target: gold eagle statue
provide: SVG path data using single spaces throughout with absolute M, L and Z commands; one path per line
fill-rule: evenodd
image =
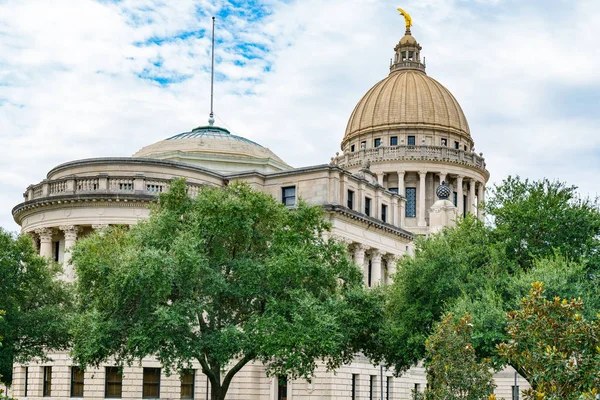
M 412 25 L 412 19 L 410 15 L 401 8 L 396 9 L 400 12 L 400 14 L 405 18 L 406 26 L 407 31 Z

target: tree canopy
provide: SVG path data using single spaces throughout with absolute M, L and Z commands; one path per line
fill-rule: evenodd
M 600 254 L 598 205 L 594 200 L 576 198 L 575 188 L 546 180 L 535 182 L 510 177 L 493 189 L 486 209 L 494 224 L 485 225 L 470 215 L 459 220 L 456 227 L 444 229 L 440 233 L 416 240 L 416 249 L 414 258 L 406 257 L 400 260 L 394 282 L 387 291 L 386 314 L 387 324 L 384 330 L 385 356 L 387 363 L 401 373 L 425 357 L 425 341 L 444 314 L 450 312 L 460 316 L 469 313 L 473 316 L 472 343 L 479 357 L 491 357 L 496 367 L 506 361 L 497 355 L 496 345 L 506 339 L 506 313 L 519 307 L 521 299 L 527 295 L 533 281 L 544 281 L 549 294 L 554 296 L 582 298 L 590 307 L 585 311 L 588 317 L 600 311 L 599 280 L 596 271 L 596 256 Z
M 68 324 L 72 299 L 69 285 L 56 279 L 60 269 L 57 265 L 48 266 L 47 260 L 39 257 L 29 237 L 25 235 L 17 236 L 0 229 L 0 309 L 6 312 L 0 323 L 0 335 L 3 339 L 0 349 L 0 373 L 4 382 L 10 384 L 12 380 L 13 362 L 25 362 L 34 358 L 45 359 L 46 350 L 63 350 L 68 348 L 69 344 Z
M 223 399 L 235 374 L 250 361 L 264 362 L 269 375 L 310 378 L 319 359 L 332 369 L 351 361 L 358 350 L 374 357 L 372 336 L 383 319 L 381 291 L 367 291 L 362 283 L 362 272 L 348 260 L 344 246 L 325 235 L 330 228 L 320 207 L 311 207 L 301 202 L 296 209 L 288 209 L 269 195 L 254 190 L 246 184 L 233 183 L 225 188 L 203 187 L 195 199 L 187 197 L 185 182 L 173 181 L 169 193 L 162 194 L 149 219 L 128 229 L 116 228 L 80 240 L 72 253 L 78 276 L 78 314 L 74 326 L 74 357 L 81 364 L 97 364 L 113 357 L 120 363 L 129 362 L 154 354 L 166 368 L 183 369 L 196 360 L 210 381 L 212 400 Z

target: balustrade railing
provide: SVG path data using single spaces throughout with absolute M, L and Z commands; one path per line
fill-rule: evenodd
M 472 152 L 440 146 L 382 146 L 375 148 L 363 149 L 353 153 L 346 153 L 337 157 L 337 164 L 343 167 L 351 167 L 359 165 L 365 160 L 374 161 L 396 161 L 421 159 L 424 160 L 438 160 L 456 162 L 476 167 L 481 169 L 485 169 L 485 161 L 483 157 Z
M 121 176 L 113 177 L 104 175 L 93 177 L 71 177 L 63 178 L 51 181 L 45 181 L 36 185 L 30 186 L 25 194 L 25 200 L 33 200 L 42 198 L 66 195 L 89 194 L 138 194 L 155 195 L 168 191 L 170 187 L 170 181 L 165 179 L 138 177 L 125 177 Z M 188 184 L 188 194 L 193 197 L 197 196 L 199 190 L 201 186 L 197 184 Z

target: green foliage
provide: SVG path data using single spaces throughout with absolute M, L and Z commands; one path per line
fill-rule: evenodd
M 589 321 L 583 316 L 584 308 L 582 299 L 569 300 L 558 297 L 548 301 L 544 295 L 544 287 L 542 283 L 534 282 L 528 296 L 521 301 L 521 309 L 508 313 L 508 341 L 498 346 L 498 352 L 527 377 L 533 388 L 525 393 L 525 400 L 576 400 L 586 396 L 592 400 L 600 391 L 600 327 L 598 320 Z
M 386 310 L 388 325 L 385 331 L 385 341 L 387 345 L 386 359 L 400 372 L 405 370 L 423 358 L 425 351 L 425 340 L 431 333 L 435 323 L 439 321 L 444 312 L 463 296 L 484 296 L 487 286 L 505 284 L 509 278 L 509 271 L 513 267 L 502 262 L 502 253 L 493 243 L 488 227 L 469 215 L 454 228 L 446 229 L 439 233 L 428 238 L 417 239 L 415 258 L 405 257 L 399 261 L 398 270 L 393 283 L 388 291 Z M 487 346 L 493 349 L 496 342 Z
M 156 355 L 166 368 L 184 369 L 192 360 L 198 360 L 211 383 L 213 399 L 223 399 L 235 374 L 249 361 L 262 361 L 270 375 L 286 375 L 291 378 L 312 376 L 317 360 L 322 360 L 332 369 L 351 361 L 356 351 L 376 355 L 374 338 L 383 318 L 381 292 L 363 288 L 361 271 L 347 259 L 343 245 L 322 235 L 330 228 L 320 207 L 310 207 L 302 203 L 294 210 L 288 209 L 268 195 L 252 190 L 248 185 L 235 183 L 225 188 L 203 187 L 195 199 L 188 198 L 184 181 L 173 181 L 170 192 L 162 194 L 149 220 L 138 224 L 130 229 L 114 229 L 80 240 L 74 249 L 73 259 L 78 275 L 79 315 L 75 324 L 74 357 L 82 364 L 98 364 L 114 355 L 118 362 L 130 362 L 148 355 Z
M 426 360 L 425 364 L 428 384 L 426 389 L 421 398 L 427 400 L 475 400 L 488 399 L 493 393 L 495 386 L 493 382 L 493 370 L 491 364 L 488 360 L 478 361 L 473 347 L 471 343 L 472 327 L 472 317 L 468 314 L 457 320 L 453 314 L 446 314 L 436 325 L 433 334 L 426 340 Z
M 530 268 L 535 258 L 553 256 L 556 251 L 574 261 L 583 257 L 596 272 L 600 271 L 600 214 L 598 202 L 587 198 L 582 199 L 577 196 L 576 187 L 560 182 L 546 179 L 539 181 L 522 180 L 518 177 L 507 177 L 500 185 L 493 187 L 491 197 L 486 205 L 487 211 L 493 217 L 496 228 L 493 233 L 505 244 L 507 257 L 518 262 L 523 268 Z
M 38 256 L 30 238 L 25 235 L 15 237 L 0 228 L 0 308 L 7 313 L 0 322 L 0 336 L 3 337 L 0 349 L 0 373 L 7 384 L 12 382 L 12 366 L 14 362 L 25 362 L 34 358 L 44 359 L 46 350 L 68 349 L 69 345 L 68 323 L 72 301 L 69 285 L 55 279 L 60 270 L 57 266 L 47 266 L 47 261 Z

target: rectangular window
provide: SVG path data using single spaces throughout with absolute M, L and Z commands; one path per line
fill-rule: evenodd
M 418 397 L 417 393 L 421 392 L 420 391 L 420 384 L 416 383 L 414 385 L 414 390 L 413 399 L 417 399 Z
M 25 374 L 24 381 L 24 397 L 27 397 L 28 395 L 28 367 L 24 367 L 24 376 Z
M 468 146 L 464 145 L 464 151 L 467 151 L 467 147 Z
M 463 217 L 466 217 L 467 211 L 467 196 L 465 195 L 463 195 Z
M 398 190 L 399 191 L 397 187 L 395 188 L 389 188 L 388 191 L 394 193 L 398 194 Z
M 375 382 L 375 376 L 371 375 L 370 378 L 370 389 L 369 400 L 374 400 Z
M 160 399 L 160 378 L 161 372 L 160 368 L 143 368 L 143 390 L 142 397 L 146 399 Z
M 57 262 L 59 261 L 60 243 L 61 242 L 57 241 L 53 243 L 54 245 L 53 258 L 55 262 Z
M 417 217 L 416 216 L 416 188 L 406 188 L 406 203 L 405 216 L 411 218 Z
M 367 279 L 367 283 L 368 287 L 371 287 L 372 285 L 372 261 L 370 260 L 369 259 L 368 264 Z
M 390 146 L 397 146 L 398 144 L 398 138 L 397 136 L 393 136 L 391 137 L 390 138 Z
M 441 141 L 441 146 L 447 146 L 447 140 L 446 138 L 442 138 Z
M 105 372 L 105 398 L 122 398 L 122 375 L 118 368 L 119 367 L 106 367 Z
M 351 152 L 355 152 L 355 145 L 351 145 Z
M 351 399 L 353 400 L 357 400 L 357 387 L 358 375 L 356 374 L 352 374 L 352 385 L 351 389 L 352 391 L 352 395 Z
M 370 216 L 371 212 L 371 199 L 367 197 L 365 199 L 365 214 L 368 216 Z
M 133 190 L 133 183 L 119 183 L 119 190 L 129 191 Z
M 416 141 L 415 136 L 408 136 L 408 146 L 414 146 L 416 145 Z
M 374 147 L 376 148 L 380 146 L 381 146 L 381 140 L 380 138 L 376 138 L 375 140 L 374 138 Z
M 347 194 L 348 196 L 347 207 L 350 209 L 354 209 L 354 191 L 348 190 Z
M 84 370 L 74 365 L 71 369 L 71 392 L 70 397 L 83 397 L 84 387 Z
M 390 400 L 391 387 L 391 383 L 392 379 L 391 377 L 387 377 L 386 388 L 386 400 Z
M 453 193 L 453 203 L 456 208 L 458 204 L 457 201 L 457 193 L 455 190 Z
M 288 399 L 287 390 L 288 389 L 287 384 L 287 378 L 285 377 L 279 377 L 278 382 L 278 400 L 286 400 Z
M 361 144 L 361 149 L 366 149 L 366 141 L 362 141 Z
M 455 149 L 459 149 L 459 142 L 457 141 L 454 142 L 454 147 Z
M 194 399 L 195 377 L 195 370 L 187 370 L 182 373 L 181 378 L 181 399 Z
M 52 367 L 50 366 L 45 366 L 47 367 L 43 367 L 43 396 L 46 397 L 50 397 L 52 394 Z
M 286 187 L 282 188 L 282 203 L 287 206 L 295 206 L 296 204 L 296 189 L 295 185 L 290 187 Z
M 383 222 L 387 222 L 387 205 L 382 205 L 381 214 L 381 218 Z

